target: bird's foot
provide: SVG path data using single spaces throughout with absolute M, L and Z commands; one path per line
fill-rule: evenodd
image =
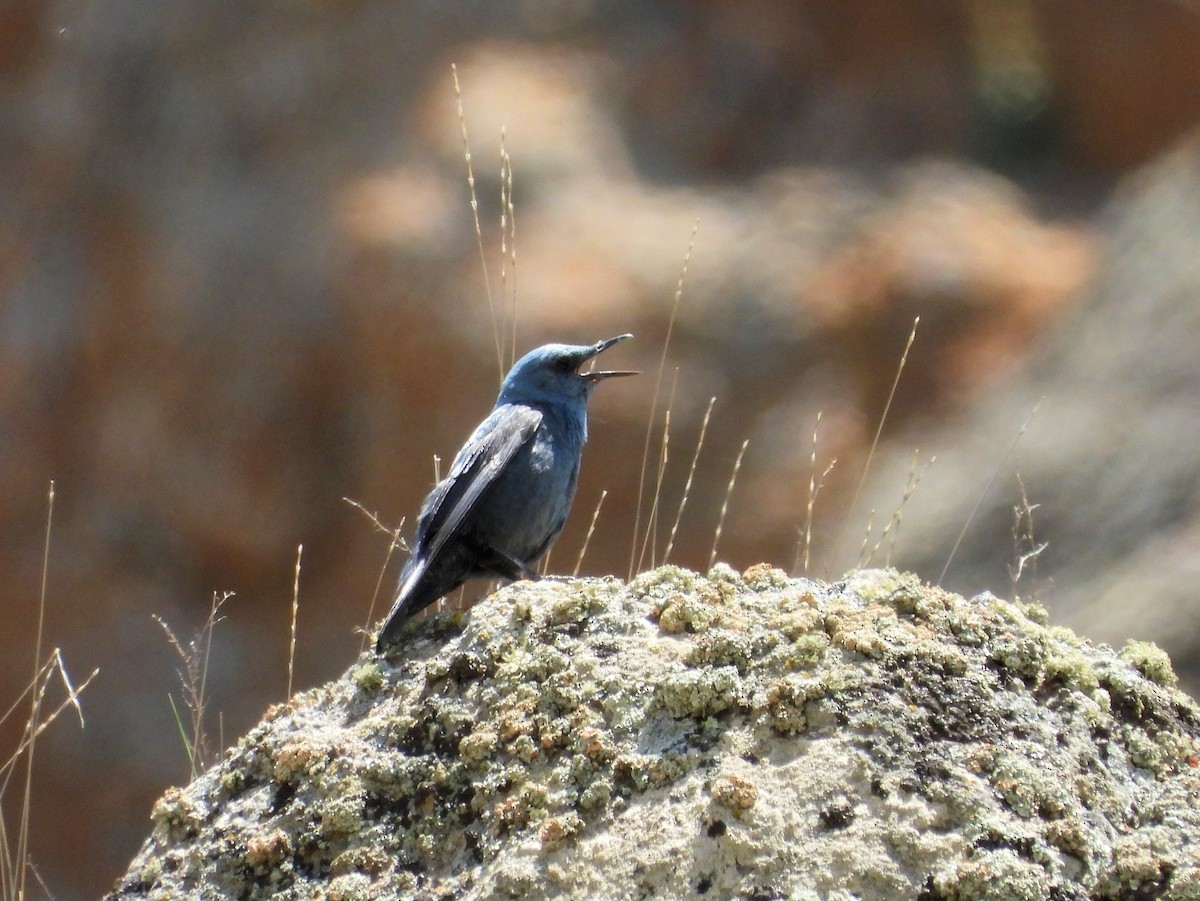
M 531 567 L 506 552 L 491 548 L 486 551 L 486 556 L 481 554 L 481 562 L 485 569 L 500 578 L 515 582 L 525 580 L 536 581 L 541 577 Z

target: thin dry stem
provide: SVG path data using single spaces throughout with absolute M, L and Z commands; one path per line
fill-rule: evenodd
M 25 703 L 26 699 L 32 691 L 36 690 L 37 683 L 32 681 L 27 683 L 21 693 L 11 702 L 10 706 L 0 718 L 0 724 L 5 723 L 13 713 Z M 39 670 L 40 675 L 43 670 Z
M 654 496 L 647 522 L 642 546 L 638 561 L 638 567 L 641 571 L 648 549 L 650 557 L 650 569 L 655 566 L 655 547 L 661 490 L 669 457 L 670 406 L 665 412 L 658 470 L 656 480 Z
M 363 635 L 360 647 L 360 653 L 366 649 L 375 607 L 392 554 L 399 547 L 407 551 L 407 547 L 400 534 L 404 524 L 404 520 L 394 529 L 389 528 L 380 522 L 377 514 L 366 510 L 362 504 L 350 498 L 344 497 L 342 499 L 356 508 L 366 516 L 375 526 L 378 530 L 390 536 L 389 545 L 375 585 L 368 611 L 366 625 L 362 631 Z
M 456 65 L 452 63 L 451 68 L 457 109 L 463 142 L 471 207 L 484 279 L 485 289 L 491 318 L 500 379 L 503 380 L 505 372 L 500 327 L 496 314 L 495 304 L 491 288 L 486 255 L 484 247 L 475 184 L 462 91 Z
M 1013 508 L 1014 517 L 1013 530 L 1014 554 L 1015 559 L 1014 564 L 1008 567 L 1012 586 L 1012 595 L 1014 599 L 1018 596 L 1017 589 L 1028 565 L 1036 592 L 1037 559 L 1048 546 L 1049 542 L 1035 543 L 1034 512 L 1040 505 L 1030 504 L 1025 486 L 1019 472 L 1016 476 L 1020 489 L 1022 502 Z
M 465 610 L 469 607 L 466 601 L 466 586 L 462 585 L 457 591 L 453 593 L 453 601 L 447 601 L 447 596 L 438 599 L 436 603 L 435 609 L 437 613 L 441 613 L 448 609 L 452 611 L 460 611 Z M 497 588 L 499 583 L 494 582 L 489 584 L 488 594 L 492 593 Z
M 909 499 L 913 494 L 926 473 L 936 460 L 936 455 L 932 456 L 921 472 L 914 477 L 914 471 L 916 463 L 916 455 L 914 451 L 913 466 L 909 474 L 910 487 L 906 489 L 899 508 L 894 515 L 895 526 L 893 530 L 889 547 L 885 560 L 885 565 L 890 567 L 902 521 L 903 511 Z
M 290 699 L 292 695 L 293 683 L 298 611 L 298 594 L 303 544 L 298 544 L 295 568 L 291 611 L 287 690 L 286 697 Z
M 0 788 L 0 797 L 4 794 L 20 757 L 27 752 L 31 753 L 37 737 L 43 732 L 70 706 L 75 709 L 81 728 L 85 725 L 79 696 L 98 675 L 99 669 L 95 668 L 77 687 L 73 685 L 59 649 L 55 648 L 46 662 L 39 670 L 37 686 L 27 686 L 23 694 L 35 688 L 40 702 L 44 702 L 51 681 L 57 672 L 67 696 L 48 714 L 37 723 L 27 722 L 18 746 L 0 768 L 0 773 L 4 773 L 4 781 Z
M 23 899 L 26 885 L 31 805 L 32 789 L 32 773 L 37 732 L 29 738 L 29 752 L 27 756 L 22 806 L 22 816 L 18 834 L 16 859 L 19 869 L 16 896 Z M 50 481 L 47 498 L 47 514 L 38 607 L 38 616 L 35 636 L 34 673 L 35 681 L 39 672 L 44 632 L 44 622 L 48 577 L 48 567 L 55 493 L 54 481 Z M 28 723 L 37 723 L 40 718 L 41 707 L 44 691 L 33 695 Z
M 817 455 L 818 435 L 822 412 L 818 411 L 812 437 L 812 444 L 810 480 L 806 508 L 805 527 L 801 544 L 798 546 L 792 569 L 795 573 L 800 567 L 801 555 L 803 559 L 802 573 L 808 575 L 812 542 L 813 517 L 816 499 L 824 485 L 826 479 L 836 465 L 837 459 L 832 458 L 818 479 L 817 472 Z
M 897 508 L 893 513 L 884 529 L 869 553 L 859 563 L 860 568 L 868 566 L 885 541 L 890 535 L 891 539 L 885 561 L 885 565 L 890 565 L 905 506 L 914 493 L 928 469 L 936 460 L 936 456 L 932 456 L 922 469 L 917 473 L 917 465 L 919 457 L 919 450 L 914 451 L 905 490 Z
M 29 751 L 26 762 L 20 822 L 18 828 L 16 848 L 13 863 L 15 870 L 15 898 L 24 898 L 27 874 L 29 870 L 29 828 L 32 805 L 32 775 L 36 738 L 38 733 L 36 729 L 29 734 Z M 47 513 L 35 640 L 33 680 L 36 684 L 42 669 L 41 661 L 48 576 L 48 565 L 55 492 L 54 481 L 49 482 Z M 27 723 L 31 726 L 38 724 L 41 714 L 41 705 L 44 695 L 44 689 L 32 693 Z
M 31 680 L 0 720 L 5 722 L 28 698 L 29 710 L 20 741 L 0 769 L 0 896 L 20 901 L 25 898 L 28 876 L 31 872 L 45 888 L 32 862 L 30 854 L 30 828 L 32 813 L 32 775 L 37 739 L 69 706 L 74 708 L 83 728 L 84 722 L 79 695 L 99 673 L 97 668 L 76 688 L 73 684 L 59 649 L 55 647 L 44 664 L 41 659 L 48 588 L 48 572 L 56 485 L 50 481 L 47 498 L 47 512 L 35 639 L 34 667 Z M 8 830 L 2 801 L 23 759 L 25 765 L 21 806 L 15 848 Z M 67 695 L 49 714 L 45 713 L 46 694 L 57 672 Z
M 501 243 L 501 264 L 502 300 L 510 292 L 507 275 L 510 268 L 512 274 L 510 324 L 511 322 L 509 369 L 515 363 L 517 344 L 517 326 L 518 320 L 516 270 L 516 233 L 515 210 L 513 202 L 513 175 L 511 158 L 505 146 L 506 130 L 502 127 L 500 140 L 501 184 L 501 217 L 500 221 Z
M 162 628 L 168 640 L 183 663 L 183 670 L 179 672 L 184 702 L 189 711 L 191 736 L 184 734 L 185 744 L 188 748 L 190 770 L 193 778 L 211 762 L 204 719 L 207 703 L 206 685 L 211 656 L 212 639 L 215 627 L 224 618 L 218 615 L 221 608 L 233 595 L 232 591 L 221 594 L 214 593 L 210 612 L 203 627 L 185 648 L 174 632 L 162 618 L 156 615 L 151 616 Z
M 397 546 L 403 546 L 407 550 L 404 542 L 400 537 L 400 530 L 403 526 L 404 522 L 402 518 L 400 525 L 394 529 L 387 526 L 382 523 L 377 513 L 369 511 L 359 502 L 353 499 L 344 496 L 342 500 L 359 510 L 363 515 L 371 521 L 377 530 L 396 539 Z
M 594 509 L 590 524 L 585 536 L 576 564 L 572 573 L 572 578 L 578 577 L 587 549 L 594 531 L 601 507 L 607 495 L 607 489 L 602 490 L 597 503 Z
M 715 396 L 710 398 L 703 418 L 695 451 L 692 459 L 675 520 L 671 529 L 667 546 L 662 561 L 664 565 L 668 562 L 675 540 L 676 536 L 689 495 L 698 461 L 704 441 L 711 413 L 716 400 Z
M 859 557 L 860 561 L 866 557 L 868 545 L 873 527 L 874 518 L 876 514 L 876 510 L 872 508 L 869 514 L 866 526 L 864 533 Z
M 1006 462 L 1037 413 L 1042 401 L 1040 399 L 1030 413 L 1020 428 L 1017 434 L 997 465 L 972 509 L 955 542 L 944 566 L 935 584 L 941 585 L 961 544 L 970 525 Z
M 709 562 L 709 570 L 715 564 L 717 556 L 719 543 L 723 529 L 725 519 L 737 476 L 750 438 L 746 438 L 743 442 L 738 452 L 724 498 L 714 536 L 714 540 Z
M 32 768 L 36 740 L 69 707 L 73 707 L 79 717 L 81 728 L 84 724 L 79 695 L 99 673 L 97 668 L 77 687 L 73 686 L 59 650 L 55 648 L 45 665 L 37 667 L 34 680 L 21 695 L 32 694 L 32 708 L 36 709 L 38 718 L 26 721 L 22 737 L 16 748 L 0 768 L 3 780 L 0 790 L 0 897 L 18 899 L 25 898 L 27 876 L 30 872 L 37 876 L 29 851 L 29 835 L 32 812 L 32 794 L 27 782 L 24 790 L 17 833 L 17 846 L 14 850 L 8 829 L 2 801 L 12 778 L 24 757 L 26 773 Z M 45 713 L 45 704 L 48 688 L 57 671 L 66 690 L 66 696 L 49 714 Z
M 694 224 L 676 287 L 673 304 L 656 376 L 650 412 L 648 416 L 638 488 L 631 548 L 628 578 L 632 579 L 636 567 L 640 567 L 641 559 L 638 554 L 639 535 L 644 498 L 645 483 L 651 440 L 668 350 L 683 293 L 684 285 L 694 247 L 699 225 L 699 218 Z
M 215 626 L 221 619 L 218 615 L 220 606 L 231 596 L 232 592 L 226 592 L 219 601 L 216 592 L 214 592 L 209 616 L 206 622 L 203 634 L 204 653 L 202 666 L 200 672 L 200 682 L 198 698 L 201 710 L 207 701 L 207 679 L 210 669 L 212 642 Z M 202 766 L 207 764 L 208 759 L 200 759 Z M 199 751 L 207 751 L 207 746 L 200 746 Z
M 914 342 L 920 319 L 918 315 L 914 320 L 892 384 L 866 459 L 863 470 L 834 545 L 835 558 L 840 548 L 848 526 L 866 480 L 885 424 L 902 374 L 904 370 L 909 352 Z

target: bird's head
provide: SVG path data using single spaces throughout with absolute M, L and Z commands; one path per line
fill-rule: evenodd
M 517 361 L 504 380 L 500 394 L 500 402 L 549 402 L 567 400 L 579 400 L 585 402 L 598 382 L 611 377 L 640 374 L 632 371 L 584 369 L 585 365 L 603 351 L 620 341 L 633 336 L 624 334 L 589 345 L 546 344 L 533 350 Z

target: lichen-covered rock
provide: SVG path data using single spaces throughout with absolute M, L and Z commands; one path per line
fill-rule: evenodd
M 668 566 L 632 580 L 521 583 L 493 595 L 467 613 L 412 624 L 404 650 L 386 662 L 366 654 L 342 679 L 280 705 L 193 785 L 168 791 L 152 811 L 153 833 L 110 897 L 288 899 L 460 898 L 889 899 L 1200 898 L 1200 709 L 1176 688 L 1168 659 L 1153 647 L 1133 642 L 1121 654 L 1047 625 L 1043 611 L 986 595 L 966 600 L 892 571 L 860 572 L 835 586 L 785 578 L 778 570 L 755 566 L 742 577 L 722 565 L 707 577 Z

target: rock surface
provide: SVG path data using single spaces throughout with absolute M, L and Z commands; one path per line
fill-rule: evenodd
M 1001 379 L 953 424 L 906 431 L 875 462 L 861 508 L 889 509 L 912 467 L 912 448 L 936 448 L 939 463 L 904 510 L 903 535 L 891 562 L 963 592 L 1011 584 L 1016 555 L 1045 540 L 1048 544 L 1027 569 L 1019 593 L 1044 597 L 1056 619 L 1111 643 L 1134 637 L 1159 642 L 1177 663 L 1181 682 L 1194 695 L 1200 694 L 1200 640 L 1195 589 L 1200 567 L 1200 422 L 1194 415 L 1200 393 L 1195 337 L 1200 333 L 1200 270 L 1195 249 L 1200 243 L 1200 137 L 1200 133 L 1130 181 L 1108 211 L 1101 265 L 1079 305 L 1039 339 L 1026 368 Z M 1023 493 L 1037 508 L 1032 527 L 1021 525 L 1009 541 Z
M 1044 609 L 983 595 L 967 600 L 893 571 L 862 571 L 835 585 L 793 579 L 763 564 L 739 574 L 720 564 L 705 577 L 672 566 L 653 570 L 625 584 L 613 579 L 519 584 L 497 593 L 470 611 L 415 623 L 406 649 L 389 662 L 363 655 L 342 678 L 281 704 L 191 786 L 169 790 L 153 808 L 153 833 L 109 898 L 726 898 L 995 899 L 1200 897 L 1200 707 L 1177 689 L 1169 661 L 1155 646 L 1130 641 L 1119 653 L 1047 624 Z

